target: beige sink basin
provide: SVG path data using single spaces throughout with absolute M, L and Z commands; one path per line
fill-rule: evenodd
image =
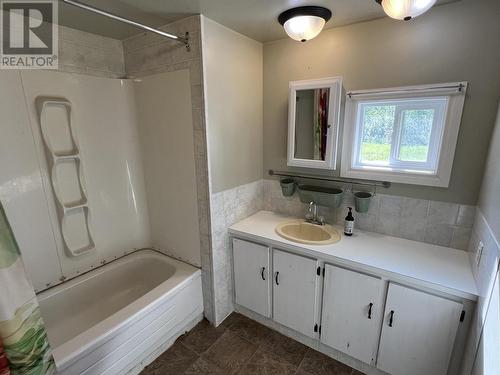
M 289 221 L 279 224 L 276 228 L 276 232 L 282 237 L 291 241 L 305 244 L 316 245 L 325 245 L 334 243 L 339 241 L 341 237 L 339 232 L 336 229 L 329 225 L 324 225 L 322 226 L 308 223 L 303 220 L 297 220 L 293 221 Z

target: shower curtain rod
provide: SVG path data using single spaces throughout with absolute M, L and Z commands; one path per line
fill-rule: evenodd
M 176 35 L 162 31 L 152 27 L 143 24 L 123 17 L 117 15 L 103 10 L 80 2 L 76 0 L 63 0 L 63 2 L 80 8 L 85 10 L 105 16 L 128 24 L 141 29 L 152 32 L 157 34 L 179 42 L 183 43 L 189 51 L 190 45 L 189 46 L 188 32 L 185 37 L 180 37 Z
M 455 89 L 457 93 L 463 93 L 466 87 L 466 83 L 458 83 L 451 85 L 445 85 L 441 86 L 437 85 L 432 87 L 414 88 L 386 89 L 388 90 L 380 89 L 382 90 L 372 90 L 356 91 L 348 92 L 347 95 L 351 98 L 355 96 L 383 94 L 392 95 L 392 94 L 413 93 L 419 92 L 441 91 L 446 90 L 450 91 Z

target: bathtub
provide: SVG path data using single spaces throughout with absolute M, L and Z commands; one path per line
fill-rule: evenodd
M 152 250 L 140 250 L 39 294 L 38 298 L 59 374 L 70 375 L 83 374 L 87 375 L 136 374 L 171 344 L 181 334 L 192 327 L 202 319 L 203 307 L 201 285 L 201 271 L 196 268 Z

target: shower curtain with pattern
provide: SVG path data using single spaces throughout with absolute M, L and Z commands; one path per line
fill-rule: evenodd
M 3 207 L 0 202 L 0 375 L 47 375 L 56 373 L 55 365 L 37 300 L 32 286 L 26 275 L 17 244 L 6 217 Z

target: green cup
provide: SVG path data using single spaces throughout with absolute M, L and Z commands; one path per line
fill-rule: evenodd
M 364 213 L 368 212 L 370 204 L 370 202 L 373 196 L 374 195 L 368 192 L 355 192 L 354 195 L 355 210 L 360 213 Z
M 281 180 L 280 179 L 280 183 L 282 191 L 283 196 L 291 196 L 294 194 L 295 190 L 295 182 L 293 179 L 289 178 L 286 178 Z

